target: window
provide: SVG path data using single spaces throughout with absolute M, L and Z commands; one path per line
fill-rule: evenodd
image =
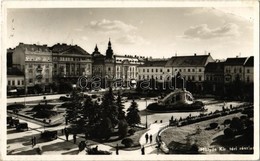
M 145 72 L 145 69 L 143 69 L 143 72 Z
M 46 83 L 49 83 L 49 78 L 46 78 Z
M 151 72 L 153 72 L 153 69 L 151 69 Z
M 199 81 L 201 81 L 202 80 L 202 76 L 199 76 Z
M 17 85 L 20 85 L 20 80 L 17 80 Z
M 145 79 L 145 75 L 143 75 L 143 79 Z
M 192 72 L 195 72 L 195 69 L 192 69 Z
M 242 73 L 242 69 L 240 67 L 239 69 L 239 73 Z
M 156 74 L 158 71 L 158 69 L 156 69 Z
M 24 85 L 24 81 L 22 79 L 21 84 L 22 85 Z
M 251 70 L 247 69 L 247 73 L 250 73 L 250 71 Z
M 8 81 L 8 85 L 10 86 L 11 85 L 11 81 L 9 79 Z
M 192 80 L 194 81 L 195 80 L 195 76 L 192 76 Z
M 160 73 L 161 72 L 164 70 L 160 69 Z
M 108 67 L 108 71 L 111 71 L 111 69 L 112 68 Z
M 147 75 L 147 79 L 149 79 L 149 75 Z
M 141 75 L 139 75 L 139 81 L 141 79 Z
M 12 80 L 12 84 L 14 87 L 15 83 L 15 80 Z
M 162 78 L 164 77 L 160 76 L 160 80 L 164 79 Z
M 167 72 L 170 72 L 170 69 L 167 69 Z
M 190 72 L 190 69 L 188 69 L 188 72 Z
M 29 79 L 29 83 L 32 83 L 34 81 L 31 79 Z
M 182 72 L 181 68 L 180 70 L 179 68 L 179 72 Z
M 149 72 L 149 69 L 147 69 L 147 72 Z
M 199 67 L 199 72 L 201 72 L 202 71 Z

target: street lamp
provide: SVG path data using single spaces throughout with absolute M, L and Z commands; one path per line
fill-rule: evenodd
M 147 119 L 147 98 L 145 98 L 146 104 L 146 130 L 148 128 Z

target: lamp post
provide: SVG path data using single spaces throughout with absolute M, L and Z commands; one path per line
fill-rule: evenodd
M 148 128 L 147 119 L 147 110 L 146 113 L 146 130 Z M 145 98 L 146 104 L 146 111 L 147 109 L 147 98 Z

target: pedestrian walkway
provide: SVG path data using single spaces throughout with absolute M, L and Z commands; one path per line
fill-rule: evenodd
M 28 131 L 17 133 L 8 134 L 7 137 L 9 143 L 7 148 L 8 154 L 25 154 L 29 155 L 36 154 L 36 148 L 42 147 L 43 151 L 42 155 L 46 155 L 50 154 L 54 155 L 86 155 L 86 151 L 84 150 L 80 152 L 78 150 L 78 142 L 86 140 L 78 134 L 76 137 L 76 144 L 73 143 L 73 135 L 69 134 L 69 139 L 67 142 L 65 135 L 61 135 L 61 130 L 66 126 L 61 126 L 49 128 L 45 128 L 45 129 L 41 126 L 34 123 L 27 122 L 30 130 Z M 157 134 L 159 130 L 163 127 L 167 125 L 167 123 L 155 123 L 151 124 L 147 132 L 140 137 L 139 142 L 141 146 L 140 149 L 129 151 L 119 149 L 119 155 L 141 155 L 141 147 L 145 147 L 145 155 L 149 154 L 150 155 L 156 155 L 157 151 L 156 146 L 157 146 L 156 139 Z M 58 139 L 50 141 L 43 142 L 43 141 L 39 142 L 33 147 L 32 147 L 30 138 L 33 136 L 36 136 L 38 141 L 41 132 L 45 130 L 58 130 Z M 107 145 L 88 140 L 88 144 L 91 148 L 97 146 L 99 150 L 107 151 L 112 152 L 112 155 L 116 155 L 116 149 Z M 145 136 L 146 133 L 152 136 L 152 140 L 151 143 L 149 137 L 147 144 Z M 20 120 L 23 121 L 25 120 Z

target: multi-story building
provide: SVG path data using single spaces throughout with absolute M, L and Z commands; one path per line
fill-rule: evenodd
M 184 79 L 188 81 L 198 82 L 202 82 L 204 81 L 204 77 L 205 65 L 206 67 L 207 63 L 212 62 L 214 61 L 210 54 L 206 55 L 198 55 L 194 54 L 194 56 L 175 56 L 170 59 L 169 60 L 166 64 L 165 67 L 165 73 L 169 74 L 170 75 L 176 75 L 177 72 L 180 72 Z
M 227 58 L 224 67 L 224 82 L 227 83 L 231 83 L 237 80 L 244 81 L 245 79 L 244 65 L 247 59 L 246 57 L 238 57 L 234 58 Z
M 8 49 L 7 50 L 7 67 L 12 67 L 13 62 L 12 61 L 14 60 L 12 60 L 14 49 L 10 48 Z
M 7 91 L 15 90 L 15 92 L 18 88 L 23 89 L 24 89 L 24 73 L 16 67 L 8 67 L 7 70 Z
M 137 70 L 137 66 L 143 63 L 139 56 L 117 55 L 115 55 L 113 51 L 111 43 L 109 39 L 108 46 L 108 47 L 105 55 L 101 54 L 98 49 L 97 44 L 94 51 L 92 54 L 93 64 L 93 72 L 92 72 L 94 77 L 107 78 L 107 81 L 113 82 L 119 79 L 123 82 L 126 83 L 133 79 L 137 79 L 137 74 L 138 74 Z
M 253 83 L 254 81 L 254 56 L 250 56 L 245 63 L 244 67 L 245 69 L 245 82 L 248 83 Z
M 221 94 L 223 92 L 224 82 L 224 63 L 226 62 L 215 61 L 217 62 L 210 62 L 206 65 L 205 70 L 205 79 L 204 86 L 205 92 L 214 94 L 215 93 Z
M 145 61 L 143 65 L 138 66 L 138 80 L 147 80 L 154 79 L 159 82 L 163 82 L 165 74 L 164 75 L 165 68 L 166 62 L 167 64 L 168 59 L 153 59 Z
M 81 76 L 90 77 L 92 74 L 92 62 L 91 55 L 80 47 L 76 45 L 59 44 L 59 43 L 50 48 L 52 52 L 53 68 L 53 78 L 57 81 L 65 80 L 66 81 L 70 81 L 74 83 L 76 83 L 77 79 Z
M 25 80 L 24 84 L 26 91 L 29 90 L 29 93 L 34 91 L 33 87 L 37 84 L 43 86 L 43 88 L 48 88 L 48 86 L 52 81 L 52 54 L 51 50 L 46 46 L 48 45 L 25 44 L 21 43 L 14 49 L 13 53 L 12 58 L 13 67 L 16 67 L 20 70 L 25 73 Z

